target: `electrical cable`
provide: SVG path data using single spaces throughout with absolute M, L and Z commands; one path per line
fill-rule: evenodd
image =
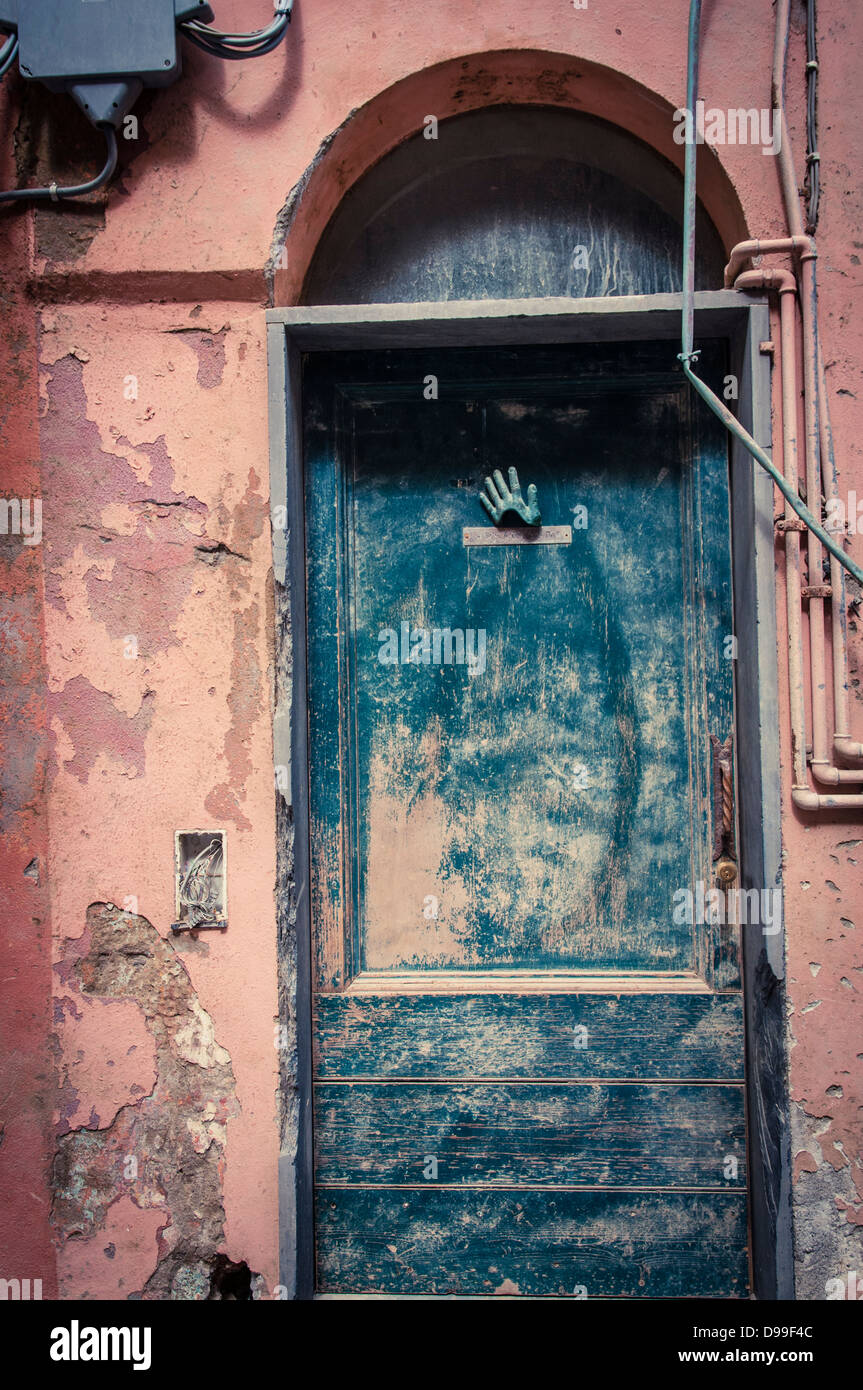
M 184 26 L 179 26 L 190 42 L 203 51 L 213 56 L 226 60 L 241 60 L 252 57 L 263 56 L 272 51 L 280 44 L 282 37 L 281 33 L 276 36 L 260 47 L 244 49 L 235 49 L 206 42 L 193 34 Z
M 253 43 L 275 31 L 281 32 L 285 25 L 290 19 L 293 7 L 293 0 L 274 0 L 274 18 L 266 28 L 251 33 L 235 34 L 220 30 L 193 18 L 183 21 L 183 27 L 190 27 L 219 39 L 247 43 Z
M 807 0 L 807 28 L 806 35 L 807 57 L 806 68 L 807 90 L 807 156 L 806 189 L 808 197 L 807 216 L 807 230 L 811 235 L 816 229 L 819 212 L 820 190 L 820 155 L 818 149 L 817 104 L 817 87 L 818 77 L 816 0 Z
M 106 162 L 103 168 L 95 178 L 81 185 L 65 187 L 59 187 L 54 183 L 47 187 L 26 188 L 0 192 L 0 203 L 15 202 L 29 200 L 56 202 L 82 196 L 98 190 L 108 182 L 116 169 L 118 158 L 117 136 L 112 126 L 105 124 L 98 126 L 105 138 L 108 152 Z
M 287 16 L 277 14 L 271 24 L 261 30 L 246 34 L 234 34 L 229 32 L 218 30 L 194 20 L 185 21 L 181 28 L 215 41 L 228 43 L 240 47 L 253 47 L 283 33 L 287 23 Z
M 6 44 L 0 51 L 0 80 L 6 74 L 17 56 L 18 50 L 18 38 L 16 34 L 9 37 Z
M 826 531 L 764 451 L 705 382 L 698 377 L 692 366 L 700 354 L 693 349 L 696 191 L 696 164 L 697 148 L 694 139 L 686 143 L 684 181 L 683 276 L 681 350 L 678 356 L 688 380 L 701 397 L 727 428 L 769 474 L 790 505 L 821 543 L 858 582 L 863 586 L 863 570 Z M 687 111 L 695 112 L 698 85 L 701 0 L 690 0 L 687 76 Z
M 195 20 L 186 21 L 179 26 L 181 31 L 195 46 L 212 55 L 224 59 L 235 60 L 264 55 L 277 47 L 284 37 L 291 18 L 293 0 L 276 0 L 274 20 L 263 29 L 249 34 L 234 34 L 209 27 Z
M 291 19 L 293 0 L 274 0 L 274 18 L 264 29 L 246 34 L 236 34 L 211 28 L 195 20 L 186 21 L 178 27 L 193 44 L 213 56 L 234 60 L 264 55 L 277 47 L 283 39 Z M 116 133 L 111 126 L 101 123 L 108 149 L 106 163 L 98 175 L 84 184 L 62 188 L 53 183 L 44 188 L 18 189 L 0 192 L 0 203 L 48 200 L 54 202 L 80 197 L 98 190 L 110 180 L 117 166 L 118 154 Z M 17 57 L 19 44 L 17 35 L 11 35 L 0 50 L 0 80 Z

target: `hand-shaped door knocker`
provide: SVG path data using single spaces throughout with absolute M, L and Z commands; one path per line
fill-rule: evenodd
M 480 499 L 494 524 L 541 526 L 541 517 L 537 499 L 537 487 L 533 484 L 528 485 L 527 502 L 523 498 L 516 468 L 511 466 L 508 470 L 509 486 L 505 484 L 501 470 L 495 470 L 494 479 L 487 477 L 485 481 L 486 492 L 480 492 Z

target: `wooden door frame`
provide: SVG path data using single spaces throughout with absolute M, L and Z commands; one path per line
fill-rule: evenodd
M 306 661 L 306 568 L 301 381 L 303 354 L 320 351 L 468 347 L 668 340 L 671 362 L 680 332 L 680 294 L 592 299 L 494 300 L 282 308 L 267 311 L 271 505 L 276 625 L 274 758 L 277 774 L 277 908 L 280 1014 L 287 1026 L 288 1046 L 280 1049 L 280 1279 L 287 1298 L 310 1299 L 314 1292 L 311 1005 L 311 934 L 309 880 L 309 775 Z M 781 887 L 780 756 L 774 565 L 773 483 L 737 440 L 731 439 L 732 564 L 737 655 L 735 674 L 741 887 Z M 782 931 L 771 937 L 742 931 L 752 1288 L 759 1299 L 793 1299 L 790 1145 L 784 1005 L 784 914 Z M 771 337 L 768 301 L 721 289 L 695 295 L 695 338 L 725 338 L 739 393 L 737 416 L 762 447 L 771 447 L 771 358 L 760 346 Z

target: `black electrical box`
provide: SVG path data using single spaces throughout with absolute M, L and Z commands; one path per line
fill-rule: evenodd
M 174 0 L 58 0 L 22 0 L 18 13 L 19 65 L 23 74 L 62 90 L 73 80 L 128 77 L 138 79 L 146 86 L 166 86 L 176 79 L 179 71 Z
M 40 81 L 52 91 L 68 91 L 95 124 L 118 125 L 143 88 L 169 86 L 181 74 L 177 40 L 177 24 L 193 19 L 208 24 L 214 17 L 207 0 L 0 0 L 0 31 L 17 33 L 19 42 L 19 68 L 24 77 Z

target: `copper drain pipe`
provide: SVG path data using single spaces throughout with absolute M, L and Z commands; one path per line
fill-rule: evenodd
M 810 508 L 820 519 L 822 483 L 827 500 L 839 498 L 823 356 L 818 337 L 815 239 L 805 233 L 785 109 L 784 76 L 790 17 L 790 0 L 777 0 L 772 82 L 773 107 L 778 110 L 782 127 L 778 161 L 782 195 L 791 235 L 781 238 L 744 240 L 732 249 L 725 273 L 726 287 L 778 289 L 780 295 L 784 478 L 797 489 L 797 398 L 795 282 L 791 273 L 766 269 L 739 275 L 740 269 L 754 256 L 791 253 L 799 260 L 803 361 L 807 500 Z M 812 531 L 807 534 L 808 585 L 802 586 L 800 572 L 800 531 L 806 529 L 785 504 L 785 517 L 779 524 L 785 534 L 793 769 L 792 800 L 800 809 L 863 808 L 863 793 L 822 794 L 810 788 L 806 772 L 807 753 L 803 672 L 802 598 L 809 601 L 809 638 L 813 739 L 810 763 L 813 777 L 825 785 L 863 784 L 863 769 L 838 768 L 830 762 L 826 693 L 824 598 L 831 598 L 834 728 L 832 750 L 849 761 L 863 761 L 863 744 L 850 739 L 847 658 L 847 624 L 844 571 L 838 560 L 830 556 L 830 584 L 823 583 L 823 547 Z
M 822 795 L 810 788 L 807 775 L 807 741 L 802 619 L 802 598 L 809 598 L 811 696 L 813 729 L 812 775 L 829 786 L 863 782 L 863 770 L 832 767 L 828 755 L 823 602 L 832 589 L 820 583 L 801 584 L 800 532 L 806 529 L 786 500 L 784 519 L 779 524 L 785 537 L 789 689 L 791 713 L 793 782 L 792 799 L 801 809 L 814 810 L 838 806 L 863 807 L 863 794 Z M 796 297 L 799 286 L 792 272 L 777 268 L 761 268 L 738 274 L 733 285 L 740 290 L 764 289 L 778 291 L 780 297 L 782 436 L 782 472 L 792 488 L 798 488 Z M 821 498 L 820 448 L 828 439 L 823 417 L 819 431 L 814 365 L 811 358 L 804 366 L 807 496 Z M 814 276 L 810 268 L 815 255 L 809 238 L 799 238 L 795 247 L 790 238 L 778 243 L 742 243 L 738 250 L 737 265 L 758 248 L 801 250 L 804 294 L 812 302 Z M 808 536 L 809 578 L 821 575 L 822 546 L 810 532 Z M 837 602 L 833 604 L 833 631 L 842 622 Z M 845 664 L 834 660 L 834 700 L 836 695 L 837 673 Z M 812 318 L 807 314 L 804 323 L 804 339 Z M 837 560 L 831 570 L 842 570 Z
M 741 242 L 732 248 L 724 273 L 724 286 L 729 289 L 734 286 L 743 266 L 754 257 L 772 254 L 815 252 L 815 246 L 813 238 L 805 234 L 771 239 L 752 239 Z
M 826 665 L 824 625 L 824 598 L 831 597 L 831 620 L 834 721 L 833 752 L 850 761 L 863 761 L 863 744 L 850 738 L 847 660 L 847 623 L 844 570 L 835 557 L 830 557 L 830 585 L 821 582 L 823 550 L 820 542 L 810 533 L 808 537 L 809 585 L 800 594 L 808 599 L 813 723 L 812 774 L 825 785 L 863 782 L 863 769 L 837 768 L 830 763 L 826 698 Z M 820 508 L 822 488 L 828 501 L 839 497 L 823 360 L 815 324 L 816 293 L 814 268 L 815 252 L 813 238 L 803 235 L 779 239 L 745 241 L 732 249 L 724 280 L 742 289 L 780 288 L 778 277 L 788 273 L 765 268 L 729 278 L 735 269 L 756 254 L 799 252 L 802 266 L 803 291 L 801 309 L 803 329 L 807 496 L 812 506 Z M 786 508 L 784 528 L 787 539 L 790 525 L 795 529 L 806 529 Z M 796 367 L 796 339 L 792 337 L 790 345 Z M 783 357 L 789 350 L 783 339 Z M 797 488 L 797 477 L 788 480 Z
M 850 761 L 863 761 L 863 743 L 850 739 L 850 726 L 847 654 L 847 607 L 844 569 L 835 558 L 831 555 L 831 626 L 832 636 L 834 724 L 833 747 L 836 755 Z M 818 375 L 820 404 L 821 457 L 824 494 L 827 502 L 839 500 L 837 473 L 828 401 L 823 355 L 819 340 L 818 351 Z
M 800 532 L 804 525 L 786 500 L 784 519 L 789 688 L 790 696 L 792 739 L 793 790 L 809 790 L 806 768 L 806 714 L 804 690 Z M 740 290 L 769 289 L 778 290 L 780 298 L 781 350 L 780 355 L 782 418 L 782 458 L 774 461 L 779 464 L 786 479 L 796 490 L 798 486 L 798 453 L 796 393 L 796 308 L 797 280 L 789 270 L 761 269 L 740 273 L 733 285 Z

